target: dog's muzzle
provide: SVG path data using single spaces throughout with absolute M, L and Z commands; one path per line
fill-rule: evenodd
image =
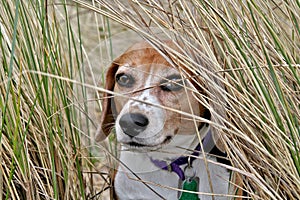
M 139 113 L 127 113 L 122 116 L 119 121 L 119 124 L 124 133 L 132 138 L 138 135 L 146 129 L 149 122 L 148 118 L 144 115 Z

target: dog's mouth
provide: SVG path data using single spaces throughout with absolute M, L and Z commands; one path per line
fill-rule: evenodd
M 122 143 L 131 149 L 141 149 L 154 150 L 162 148 L 163 146 L 169 144 L 171 142 L 172 138 L 172 136 L 167 136 L 161 143 L 153 145 L 145 144 L 133 141 L 128 142 L 126 143 Z

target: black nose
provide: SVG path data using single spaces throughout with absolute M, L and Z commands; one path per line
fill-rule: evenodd
M 131 137 L 137 136 L 140 133 L 145 130 L 147 126 L 149 123 L 148 118 L 142 114 L 138 113 L 129 113 L 122 116 L 119 121 L 119 124 L 124 133 Z

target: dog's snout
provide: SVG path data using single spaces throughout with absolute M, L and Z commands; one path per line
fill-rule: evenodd
M 148 118 L 144 115 L 139 113 L 127 113 L 120 118 L 119 123 L 120 126 L 124 133 L 129 136 L 132 137 L 136 136 L 143 131 L 144 131 L 149 123 L 149 122 Z

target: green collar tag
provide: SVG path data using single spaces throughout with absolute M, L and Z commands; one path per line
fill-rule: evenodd
M 198 194 L 192 193 L 191 193 L 188 191 L 197 192 L 198 190 L 198 183 L 196 179 L 193 179 L 189 180 L 185 180 L 183 183 L 183 187 L 182 189 L 187 191 L 182 192 L 181 196 L 180 196 L 179 200 L 200 200 L 198 196 Z

